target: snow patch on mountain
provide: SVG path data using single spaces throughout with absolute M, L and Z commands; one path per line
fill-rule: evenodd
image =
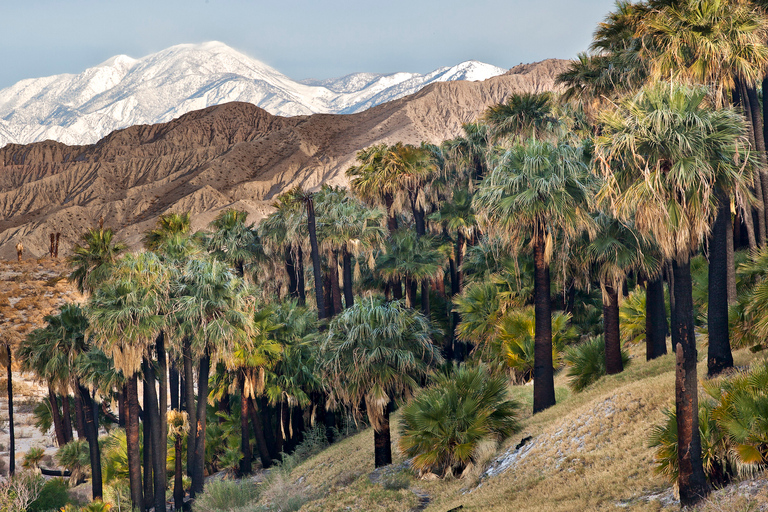
M 276 70 L 219 42 L 178 45 L 139 59 L 118 55 L 79 74 L 64 74 L 22 81 L 0 91 L 0 147 L 10 143 L 24 144 L 49 139 L 71 144 L 92 144 L 112 131 L 134 125 L 167 122 L 188 112 L 232 101 L 250 102 L 276 115 L 290 116 L 320 113 L 353 113 L 414 93 L 432 82 L 455 80 L 483 80 L 505 73 L 505 69 L 475 61 L 468 61 L 452 67 L 444 67 L 423 75 L 403 72 L 389 74 L 357 73 L 335 79 L 295 81 Z

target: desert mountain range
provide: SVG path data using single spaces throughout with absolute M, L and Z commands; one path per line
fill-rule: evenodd
M 354 113 L 416 92 L 430 83 L 457 80 L 482 80 L 505 73 L 505 69 L 476 61 L 468 61 L 449 67 L 442 67 L 425 74 L 401 72 L 387 74 L 357 73 L 334 79 L 296 81 L 275 69 L 220 42 L 177 45 L 138 59 L 123 55 L 115 56 L 78 74 L 64 74 L 23 80 L 0 91 L 0 147 L 10 143 L 26 144 L 46 140 L 54 140 L 74 145 L 92 144 L 113 131 L 135 125 L 165 123 L 192 111 L 235 101 L 252 103 L 275 115 L 288 116 L 322 113 Z
M 461 135 L 461 124 L 475 120 L 488 106 L 502 102 L 513 92 L 553 90 L 555 77 L 566 68 L 568 61 L 550 59 L 542 62 L 517 66 L 504 74 L 480 82 L 454 81 L 432 83 L 414 94 L 353 114 L 318 114 L 289 117 L 276 116 L 250 103 L 234 102 L 190 112 L 167 123 L 134 126 L 113 132 L 94 144 L 77 146 L 50 141 L 22 145 L 10 144 L 0 149 L 0 259 L 16 258 L 14 245 L 22 240 L 27 258 L 47 255 L 49 232 L 61 232 L 61 254 L 66 256 L 85 229 L 96 225 L 101 217 L 131 246 L 139 247 L 143 233 L 153 226 L 160 213 L 187 211 L 193 212 L 193 229 L 204 229 L 221 209 L 231 207 L 248 210 L 250 222 L 257 222 L 271 211 L 270 204 L 279 193 L 298 185 L 312 190 L 324 183 L 346 185 L 345 171 L 354 161 L 356 152 L 373 144 L 402 142 L 416 144 L 425 141 L 435 143 Z

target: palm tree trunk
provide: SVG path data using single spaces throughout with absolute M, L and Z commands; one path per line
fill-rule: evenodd
M 294 448 L 303 441 L 303 433 L 305 429 L 304 416 L 302 408 L 297 406 L 292 409 L 291 413 L 292 433 L 292 444 Z
M 168 370 L 169 377 L 168 377 L 170 389 L 170 408 L 177 411 L 180 410 L 180 392 L 179 388 L 180 382 L 180 378 L 177 363 L 173 358 L 170 363 L 169 372 Z
M 243 457 L 240 462 L 239 472 L 241 476 L 250 474 L 252 470 L 252 455 L 250 443 L 250 432 L 248 420 L 249 416 L 248 406 L 249 404 L 245 390 L 245 377 L 240 370 L 238 377 L 238 386 L 240 394 L 240 399 L 241 411 L 240 418 L 241 440 L 241 450 Z
M 275 459 L 279 456 L 279 452 L 276 449 L 276 442 L 273 424 L 272 410 L 269 406 L 266 396 L 262 396 L 259 400 L 259 409 L 263 428 L 263 432 L 271 459 Z
M 429 295 L 430 289 L 429 282 L 426 280 L 421 282 L 421 306 L 422 312 L 426 318 L 430 319 L 430 299 Z
M 709 336 L 708 351 L 708 376 L 715 376 L 727 368 L 733 367 L 733 360 L 729 338 L 728 311 L 728 295 L 727 226 L 730 222 L 730 202 L 725 192 L 717 191 L 719 205 L 718 212 L 709 241 L 708 298 L 708 332 Z
M 378 430 L 374 429 L 374 444 L 375 468 L 383 467 L 392 463 L 390 426 L 390 419 L 389 406 L 384 406 L 383 417 L 381 421 L 381 428 Z
M 342 312 L 343 310 L 341 295 L 341 290 L 339 285 L 338 264 L 338 251 L 333 249 L 330 265 L 330 270 L 331 290 L 333 303 L 334 315 Z
M 75 424 L 78 435 L 78 439 L 86 439 L 85 429 L 84 425 L 83 406 L 82 402 L 76 389 L 73 396 L 75 407 L 75 418 L 76 422 Z
M 545 247 L 544 226 L 539 226 L 539 232 L 535 238 L 533 246 L 535 270 L 534 283 L 535 297 L 534 301 L 535 307 L 534 376 L 534 391 L 533 410 L 534 414 L 555 405 L 554 375 L 552 355 L 552 336 L 550 290 L 550 272 L 549 265 L 545 259 Z
M 281 404 L 281 421 L 280 419 L 283 442 L 283 452 L 288 453 L 293 449 L 291 433 L 291 409 L 287 401 L 283 401 Z
M 384 200 L 386 208 L 387 216 L 387 225 L 388 231 L 390 235 L 398 229 L 398 224 L 396 216 L 394 212 L 394 200 L 391 194 L 384 194 Z
M 292 250 L 290 246 L 286 246 L 284 251 L 285 255 L 285 269 L 289 282 L 289 295 L 293 298 L 298 298 L 298 283 L 296 269 L 296 265 L 294 261 Z
M 308 221 L 308 227 L 315 285 L 315 291 L 318 314 L 318 319 L 321 320 L 325 318 L 325 306 L 323 286 L 323 275 L 320 260 L 318 242 L 316 232 L 316 226 L 314 204 L 313 199 L 310 197 L 306 202 Z
M 151 414 L 152 403 L 150 399 L 149 390 L 150 386 L 148 382 L 149 376 L 144 363 L 143 364 L 143 408 L 142 422 L 143 436 L 143 483 L 145 506 L 149 509 L 154 502 L 155 496 L 153 482 L 153 444 L 152 440 L 153 436 L 152 431 L 158 427 L 154 422 L 153 414 Z M 154 381 L 151 386 L 154 388 Z M 154 404 L 156 408 L 156 400 Z
M 764 201 L 762 205 L 762 213 L 764 217 L 764 223 L 768 232 L 768 163 L 766 160 L 766 146 L 764 136 L 764 124 L 762 119 L 756 90 L 754 85 L 750 85 L 746 87 L 747 95 L 749 102 L 751 125 L 754 134 L 755 146 L 758 158 L 758 172 L 762 195 Z
M 62 413 L 63 431 L 66 439 L 65 444 L 73 440 L 74 438 L 73 434 L 73 430 L 71 418 L 71 414 L 70 397 L 67 395 L 62 395 Z
M 102 489 L 102 480 L 100 450 L 98 442 L 98 428 L 95 417 L 96 411 L 89 391 L 77 382 L 76 389 L 82 401 L 83 405 L 84 420 L 87 440 L 89 445 L 89 452 L 91 468 L 92 482 L 92 500 L 101 500 L 103 494 Z
M 143 495 L 139 433 L 139 408 L 137 376 L 135 373 L 128 380 L 126 388 L 127 392 L 126 425 L 127 452 L 131 497 L 132 503 L 134 508 L 140 511 L 144 511 L 144 502 Z
M 323 277 L 324 281 L 323 286 L 324 286 L 324 290 L 325 318 L 331 318 L 335 315 L 334 309 L 334 305 L 331 282 L 332 282 L 331 276 L 329 271 L 324 273 Z
M 247 398 L 248 404 L 248 410 L 256 438 L 256 442 L 263 468 L 269 468 L 272 464 L 272 460 L 270 456 L 266 439 L 264 435 L 264 427 L 262 423 L 258 408 L 252 398 Z
M 414 284 L 410 279 L 406 279 L 405 285 L 407 297 L 406 306 L 411 308 L 415 308 L 416 296 L 416 288 Z
M 158 436 L 159 452 L 156 459 L 155 476 L 155 482 L 156 495 L 160 493 L 157 492 L 159 481 L 162 488 L 162 493 L 155 499 L 156 511 L 161 510 L 165 507 L 165 492 L 167 488 L 167 457 L 168 427 L 167 423 L 168 401 L 168 375 L 167 354 L 166 354 L 164 333 L 162 330 L 156 340 L 157 366 L 157 371 L 156 376 L 158 383 L 158 419 L 159 431 Z
M 306 292 L 305 288 L 304 265 L 304 261 L 302 248 L 299 246 L 297 250 L 296 264 L 297 266 L 297 277 L 298 299 L 298 303 L 302 306 L 306 304 Z
M 758 237 L 757 242 L 761 247 L 765 244 L 766 234 L 766 218 L 763 209 L 765 203 L 764 198 L 761 171 L 762 161 L 758 165 L 758 171 L 754 181 L 754 190 L 758 205 L 753 214 L 749 216 L 749 220 L 752 220 L 753 215 L 757 215 L 757 233 Z M 748 131 L 748 136 L 750 143 L 753 148 L 757 149 L 757 145 L 753 128 L 754 124 L 752 116 L 752 109 L 745 84 L 739 80 L 740 98 L 747 122 L 750 127 Z
M 457 231 L 457 238 L 456 251 L 455 256 L 456 260 L 457 288 L 457 293 L 461 292 L 463 288 L 463 283 L 464 277 L 462 272 L 461 267 L 463 260 L 463 256 L 464 248 L 466 244 L 466 240 L 461 231 Z
M 699 427 L 698 410 L 697 354 L 694 325 L 691 273 L 689 261 L 681 262 L 673 260 L 672 264 L 675 284 L 676 309 L 672 324 L 672 343 L 675 349 L 676 359 L 676 409 L 678 440 L 678 459 L 679 475 L 678 482 L 681 505 L 685 507 L 693 505 L 705 497 L 710 491 L 703 469 L 701 443 Z
M 150 418 L 149 439 L 145 439 L 145 450 L 148 443 L 152 446 L 150 455 L 152 467 L 152 487 L 154 498 L 153 503 L 156 510 L 163 510 L 165 506 L 165 497 L 167 478 L 165 469 L 167 457 L 164 456 L 162 447 L 167 437 L 162 435 L 162 418 L 166 414 L 160 414 L 159 406 L 158 393 L 155 388 L 156 374 L 151 360 L 144 360 L 145 387 L 147 391 L 145 405 L 145 418 Z M 157 341 L 158 350 L 162 344 L 162 341 Z M 161 339 L 162 333 L 157 339 Z M 167 424 L 164 432 L 167 432 Z
M 422 236 L 426 233 L 425 218 L 424 210 L 421 207 L 417 206 L 417 199 L 414 191 L 409 191 L 409 199 L 411 206 L 412 212 L 414 219 L 417 236 Z
M 174 442 L 175 456 L 174 487 L 173 496 L 174 494 L 174 507 L 175 511 L 181 511 L 183 508 L 183 500 L 184 496 L 183 481 L 182 445 L 182 435 L 177 435 Z
M 649 279 L 646 286 L 646 359 L 651 360 L 666 354 L 667 350 L 666 342 L 667 328 L 666 307 L 665 309 L 663 278 L 661 273 L 653 279 Z
M 668 291 L 670 307 L 670 317 L 671 319 L 675 318 L 676 313 L 675 286 L 675 281 L 674 276 L 673 267 L 671 262 L 667 262 L 666 267 L 666 279 L 668 286 Z M 673 350 L 674 352 L 674 344 L 672 344 Z
M 614 287 L 607 283 L 605 285 L 607 297 L 607 305 L 604 299 L 603 304 L 604 339 L 605 347 L 605 351 L 606 373 L 610 375 L 619 373 L 623 371 L 623 364 L 621 356 L 621 345 L 620 338 L 618 292 Z
M 345 305 L 347 309 L 354 305 L 353 282 L 353 278 L 352 257 L 345 245 L 342 250 L 343 254 L 342 258 L 343 262 L 343 282 Z
M 57 397 L 53 390 L 49 384 L 48 391 L 48 396 L 52 417 L 57 444 L 60 447 L 67 443 L 67 440 L 64 432 L 64 428 L 61 414 L 59 408 Z
M 209 388 L 210 355 L 207 349 L 200 361 L 198 384 L 196 422 L 194 434 L 195 440 L 194 462 L 190 495 L 194 498 L 195 495 L 203 491 L 204 481 L 206 417 L 207 413 L 206 407 Z
M 734 234 L 733 223 L 730 217 L 730 208 L 729 210 L 728 221 L 726 224 L 726 241 L 727 273 L 727 290 L 728 304 L 731 305 L 735 303 L 737 297 L 735 264 L 734 245 Z
M 9 434 L 9 475 L 11 476 L 15 474 L 15 430 L 13 414 L 13 389 L 12 366 L 12 353 L 10 345 L 8 344 L 5 345 L 7 360 L 7 386 L 8 408 Z
M 185 337 L 183 341 L 183 358 L 186 411 L 188 415 L 188 421 L 191 429 L 195 428 L 197 424 L 194 387 L 193 362 L 190 340 Z M 194 472 L 194 458 L 196 438 L 194 431 L 190 431 L 187 441 L 187 475 L 191 478 Z

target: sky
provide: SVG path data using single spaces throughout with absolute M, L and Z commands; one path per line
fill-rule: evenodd
M 597 23 L 613 8 L 615 0 L 381 0 L 377 2 L 337 0 L 0 0 L 0 19 L 4 20 L 0 36 L 0 89 L 24 79 L 64 73 L 79 73 L 120 53 L 139 58 L 177 44 L 219 41 L 271 66 L 293 79 L 338 77 L 355 72 L 389 73 L 399 71 L 422 73 L 472 59 L 506 68 L 547 58 L 574 58 L 579 51 L 586 51 Z

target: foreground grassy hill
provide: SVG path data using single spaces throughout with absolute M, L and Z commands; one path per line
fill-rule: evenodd
M 316 498 L 303 506 L 301 511 L 381 510 L 472 511 L 538 511 L 625 510 L 654 511 L 680 508 L 671 485 L 664 477 L 654 473 L 654 452 L 648 445 L 648 437 L 652 427 L 663 421 L 663 409 L 674 406 L 674 359 L 671 354 L 648 363 L 638 350 L 630 366 L 621 374 L 604 378 L 583 392 L 574 394 L 567 388 L 567 378 L 562 374 L 556 379 L 557 405 L 535 416 L 531 416 L 532 386 L 516 386 L 510 390 L 524 405 L 521 432 L 497 448 L 486 446 L 482 456 L 485 468 L 474 468 L 466 478 L 427 480 L 407 476 L 408 489 L 390 490 L 371 481 L 379 479 L 373 467 L 373 434 L 369 429 L 334 445 L 296 467 L 282 483 L 285 497 L 297 492 Z M 760 473 L 714 493 L 701 510 L 715 511 L 768 510 L 768 480 Z M 734 354 L 737 367 L 744 367 L 765 357 L 742 349 Z M 706 346 L 700 346 L 699 376 L 706 375 Z M 279 497 L 270 493 L 261 500 L 273 500 Z M 395 466 L 404 461 L 395 453 Z M 393 428 L 393 442 L 397 444 L 397 434 Z M 531 437 L 518 449 L 522 440 Z

